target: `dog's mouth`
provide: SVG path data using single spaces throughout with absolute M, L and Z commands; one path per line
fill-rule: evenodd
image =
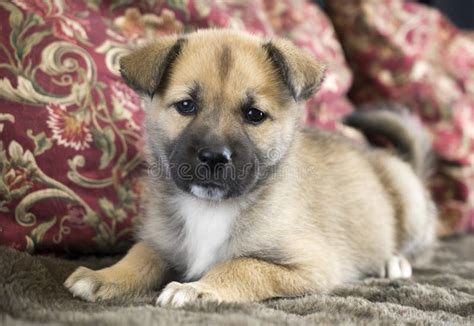
M 190 193 L 195 196 L 202 199 L 213 200 L 221 200 L 227 197 L 228 191 L 225 186 L 219 183 L 213 182 L 197 182 L 199 183 L 194 183 L 190 185 Z
M 238 146 L 234 144 L 225 147 L 232 148 L 233 156 L 225 157 L 216 150 L 207 156 L 199 157 L 200 149 L 216 148 L 208 144 L 196 144 L 195 137 L 191 138 L 188 137 L 170 145 L 168 149 L 169 174 L 167 175 L 179 189 L 201 199 L 219 201 L 239 197 L 252 190 L 258 178 L 258 162 L 256 156 L 248 144 Z

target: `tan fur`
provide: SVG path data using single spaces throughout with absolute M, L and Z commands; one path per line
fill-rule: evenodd
M 262 185 L 237 197 L 209 204 L 224 214 L 232 215 L 231 234 L 215 252 L 216 257 L 200 277 L 190 277 L 190 283 L 171 282 L 163 291 L 158 299 L 160 305 L 180 306 L 190 301 L 201 299 L 242 302 L 328 291 L 337 284 L 358 279 L 368 274 L 378 274 L 394 255 L 415 256 L 434 242 L 434 232 L 431 227 L 435 217 L 430 198 L 410 166 L 389 154 L 356 147 L 344 139 L 324 132 L 304 133 L 298 127 L 302 110 L 302 99 L 318 87 L 323 77 L 323 66 L 287 41 L 272 40 L 272 49 L 283 56 L 287 70 L 283 73 L 277 69 L 264 49 L 268 42 L 238 32 L 214 30 L 194 33 L 182 37 L 185 41 L 168 68 L 164 67 L 168 52 L 178 37 L 165 38 L 121 60 L 124 77 L 140 92 L 146 94 L 160 86 L 155 71 L 171 70 L 164 87 L 146 99 L 145 132 L 149 164 L 156 167 L 156 156 L 160 156 L 166 169 L 166 147 L 174 142 L 185 129 L 192 125 L 205 126 L 209 137 L 230 137 L 243 130 L 258 150 L 267 155 L 264 166 L 275 166 L 276 170 Z M 147 187 L 144 200 L 145 212 L 139 232 L 141 241 L 118 265 L 97 272 L 78 270 L 65 283 L 71 289 L 80 280 L 91 278 L 103 288 L 114 289 L 109 291 L 94 291 L 81 296 L 88 300 L 104 299 L 148 289 L 159 284 L 170 266 L 162 264 L 162 259 L 173 265 L 175 259 L 185 271 L 191 258 L 182 244 L 188 235 L 181 231 L 180 209 L 186 211 L 185 205 L 199 205 L 198 200 L 176 188 L 173 184 L 151 173 L 146 177 Z M 250 92 L 255 99 L 256 105 L 272 117 L 258 126 L 243 123 L 238 103 Z M 202 111 L 194 117 L 179 115 L 172 104 L 185 99 L 196 81 L 201 85 Z
M 140 292 L 148 290 L 161 283 L 163 279 L 165 267 L 163 263 L 153 250 L 145 244 L 141 242 L 136 244 L 129 250 L 128 254 L 113 266 L 97 271 L 93 271 L 87 268 L 83 267 L 78 268 L 74 273 L 69 276 L 64 285 L 77 296 L 89 301 L 93 301 L 109 299 L 121 296 L 127 296 L 136 294 Z M 77 282 L 82 280 L 82 284 Z
M 314 290 L 319 290 L 312 281 L 309 271 L 294 269 L 290 267 L 280 266 L 263 261 L 250 258 L 240 258 L 223 263 L 217 266 L 202 278 L 203 287 L 211 290 L 215 289 L 215 294 L 217 301 L 247 302 L 245 301 L 258 301 L 274 297 L 283 297 L 303 295 Z M 234 282 L 237 278 L 240 282 Z

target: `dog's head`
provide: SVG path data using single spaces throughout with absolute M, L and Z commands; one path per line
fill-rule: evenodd
M 206 30 L 186 35 L 165 37 L 123 58 L 120 63 L 122 76 L 129 85 L 146 98 L 145 126 L 147 151 L 152 162 L 158 162 L 171 177 L 177 187 L 198 197 L 218 200 L 242 195 L 252 190 L 285 155 L 292 141 L 301 116 L 300 102 L 313 94 L 321 83 L 325 69 L 309 53 L 296 47 L 287 41 L 278 39 L 267 41 L 243 33 L 226 30 Z

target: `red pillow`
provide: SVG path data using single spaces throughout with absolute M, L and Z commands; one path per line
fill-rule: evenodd
M 456 28 L 437 10 L 408 1 L 398 0 L 373 1 L 369 0 L 332 0 L 327 2 L 329 11 L 354 73 L 355 80 L 351 95 L 352 99 L 358 103 L 377 100 L 392 100 L 404 103 L 420 116 L 433 135 L 435 149 L 442 159 L 436 176 L 430 181 L 440 207 L 443 224 L 441 233 L 445 234 L 461 230 L 474 230 L 474 64 L 474 40 Z
M 138 213 L 139 186 L 137 177 L 142 160 L 136 148 L 140 140 L 140 122 L 142 115 L 139 98 L 122 82 L 117 71 L 117 60 L 126 50 L 127 39 L 110 28 L 111 21 L 106 8 L 96 8 L 81 1 L 58 2 L 54 1 L 17 0 L 0 3 L 0 19 L 2 23 L 0 35 L 0 133 L 0 244 L 30 251 L 103 252 L 123 251 L 132 235 L 132 223 Z

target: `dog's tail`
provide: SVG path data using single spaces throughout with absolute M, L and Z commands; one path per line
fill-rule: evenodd
M 386 103 L 363 107 L 358 111 L 346 117 L 344 123 L 361 131 L 373 145 L 383 146 L 380 141 L 387 143 L 396 150 L 399 156 L 410 164 L 418 176 L 425 180 L 432 171 L 435 161 L 435 156 L 432 150 L 432 141 L 429 133 L 413 115 L 411 115 L 407 109 L 397 104 Z

